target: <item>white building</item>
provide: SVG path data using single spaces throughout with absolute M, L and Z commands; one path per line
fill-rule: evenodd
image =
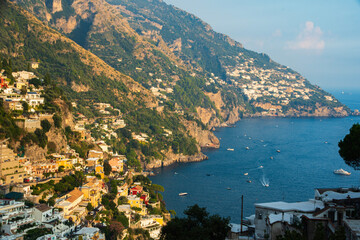
M 75 232 L 76 239 L 89 240 L 97 239 L 98 240 L 105 240 L 105 236 L 103 233 L 102 234 L 98 228 L 89 227 L 85 227 L 79 230 L 80 231 Z
M 254 222 L 255 226 L 255 239 L 264 239 L 268 236 L 272 239 L 272 235 L 282 230 L 278 229 L 273 225 L 278 222 L 282 223 L 286 222 L 290 224 L 294 223 L 297 219 L 303 215 L 310 214 L 314 213 L 316 210 L 323 209 L 324 205 L 322 201 L 310 200 L 305 202 L 301 202 L 289 203 L 280 201 L 280 202 L 261 203 L 255 204 L 255 218 Z
M 44 99 L 39 93 L 33 92 L 28 92 L 25 97 L 28 104 L 32 107 L 38 106 L 44 104 Z
M 17 202 L 14 200 L 4 199 L 0 199 L 0 216 L 1 228 L 2 232 L 11 235 L 16 234 L 20 226 L 26 225 L 30 227 L 33 227 L 29 225 L 36 225 L 34 218 L 32 218 L 32 213 L 33 209 L 29 209 L 25 208 L 25 206 L 24 202 Z
M 45 204 L 40 204 L 35 206 L 32 214 L 33 218 L 40 223 L 48 223 L 53 221 L 56 220 L 62 219 L 63 215 L 58 209 L 52 208 L 48 206 Z

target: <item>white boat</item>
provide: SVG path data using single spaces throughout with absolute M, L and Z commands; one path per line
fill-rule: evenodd
M 249 173 L 244 173 L 245 176 L 249 175 L 247 174 Z
M 234 149 L 232 148 L 228 148 L 227 151 L 234 151 Z
M 183 193 L 179 193 L 179 196 L 185 196 L 189 194 L 185 192 Z
M 344 175 L 348 176 L 352 174 L 351 173 L 346 171 L 341 168 L 342 169 L 334 170 L 334 174 Z
M 268 187 L 269 187 L 269 184 L 266 184 L 263 186 Z
M 249 147 L 245 147 L 246 151 L 247 150 L 251 149 Z
M 278 150 L 276 151 L 279 153 L 282 151 Z

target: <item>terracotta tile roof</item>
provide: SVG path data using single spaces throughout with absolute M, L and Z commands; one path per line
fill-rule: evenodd
M 116 166 L 120 166 L 121 165 L 120 162 L 119 158 L 114 158 L 109 161 L 109 165 L 113 166 L 111 167 Z
M 136 187 L 132 187 L 131 190 L 138 191 L 143 191 L 143 187 L 141 186 L 134 186 Z
M 45 212 L 51 209 L 50 207 L 45 204 L 38 204 L 40 205 L 36 205 L 35 208 L 42 212 Z
M 73 202 L 75 201 L 83 195 L 83 194 L 80 190 L 76 189 L 75 189 L 69 193 L 70 197 L 67 199 L 65 199 L 69 202 Z

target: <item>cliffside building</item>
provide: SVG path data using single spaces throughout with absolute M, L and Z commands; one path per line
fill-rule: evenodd
M 7 141 L 5 140 L 1 142 L 0 143 L 0 176 L 3 181 L 4 184 L 12 184 L 19 183 L 23 182 L 23 179 L 28 176 L 27 175 L 23 167 L 19 164 L 19 160 L 13 150 L 9 149 L 7 145 Z

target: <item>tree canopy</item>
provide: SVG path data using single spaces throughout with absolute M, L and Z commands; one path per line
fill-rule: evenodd
M 360 169 L 360 124 L 358 123 L 353 125 L 350 129 L 350 133 L 345 136 L 343 140 L 342 140 L 338 143 L 340 156 L 344 159 L 345 163 L 354 168 L 355 169 Z
M 184 218 L 175 218 L 170 221 L 167 225 L 163 227 L 160 239 L 165 240 L 171 239 L 172 240 L 188 239 L 209 240 L 221 240 L 225 239 L 230 229 L 229 224 L 230 219 L 221 217 L 218 215 L 209 215 L 205 208 L 202 208 L 197 205 L 187 207 L 189 208 L 183 212 L 187 216 Z

